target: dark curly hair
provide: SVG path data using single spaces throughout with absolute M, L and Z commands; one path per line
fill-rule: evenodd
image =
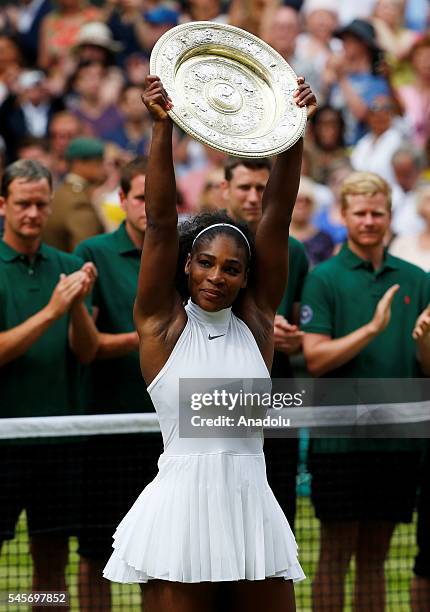
M 189 296 L 188 283 L 188 279 L 185 273 L 185 266 L 188 255 L 193 253 L 199 247 L 205 244 L 209 244 L 217 235 L 226 235 L 232 238 L 238 246 L 244 250 L 247 258 L 248 277 L 249 281 L 252 275 L 252 262 L 255 261 L 255 244 L 253 235 L 245 223 L 237 222 L 230 218 L 226 212 L 222 211 L 217 211 L 213 212 L 203 212 L 181 223 L 179 227 L 179 249 L 176 276 L 176 287 L 178 292 L 184 301 L 188 300 Z M 205 232 L 196 242 L 193 248 L 193 243 L 196 236 L 204 229 L 218 223 L 226 223 L 234 226 L 240 229 L 246 237 L 250 246 L 251 253 L 250 255 L 246 244 L 240 233 L 233 229 L 228 227 L 215 227 Z

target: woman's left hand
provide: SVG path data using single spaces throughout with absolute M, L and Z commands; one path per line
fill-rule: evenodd
M 299 107 L 307 106 L 307 118 L 310 119 L 315 113 L 317 109 L 317 102 L 315 94 L 312 91 L 309 84 L 305 82 L 305 78 L 301 76 L 297 78 L 297 82 L 298 86 L 296 90 L 293 95 L 294 100 Z

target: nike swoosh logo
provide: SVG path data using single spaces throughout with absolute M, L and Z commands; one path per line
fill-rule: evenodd
M 217 335 L 213 336 L 212 337 L 210 333 L 208 336 L 209 341 L 210 340 L 211 340 L 227 335 L 225 334 Z

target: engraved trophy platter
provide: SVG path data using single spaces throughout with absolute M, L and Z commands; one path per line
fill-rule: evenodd
M 306 123 L 306 108 L 297 107 L 292 96 L 297 86 L 297 77 L 286 61 L 272 48 L 257 37 L 237 27 L 204 21 L 188 23 L 172 28 L 159 39 L 153 49 L 150 60 L 150 72 L 160 78 L 173 103 L 173 107 L 169 114 L 173 121 L 193 138 L 209 146 L 234 156 L 257 158 L 275 155 L 289 148 L 303 135 Z

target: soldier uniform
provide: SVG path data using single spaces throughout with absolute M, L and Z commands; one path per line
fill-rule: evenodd
M 44 241 L 50 245 L 63 251 L 72 252 L 81 241 L 92 236 L 104 232 L 104 228 L 100 217 L 92 202 L 92 194 L 91 185 L 82 177 L 71 172 L 66 175 L 63 184 L 55 191 L 52 204 L 52 213 L 43 234 Z M 72 141 L 66 153 L 66 158 L 70 161 L 77 159 L 86 159 L 103 158 L 104 144 L 94 138 L 79 138 Z

